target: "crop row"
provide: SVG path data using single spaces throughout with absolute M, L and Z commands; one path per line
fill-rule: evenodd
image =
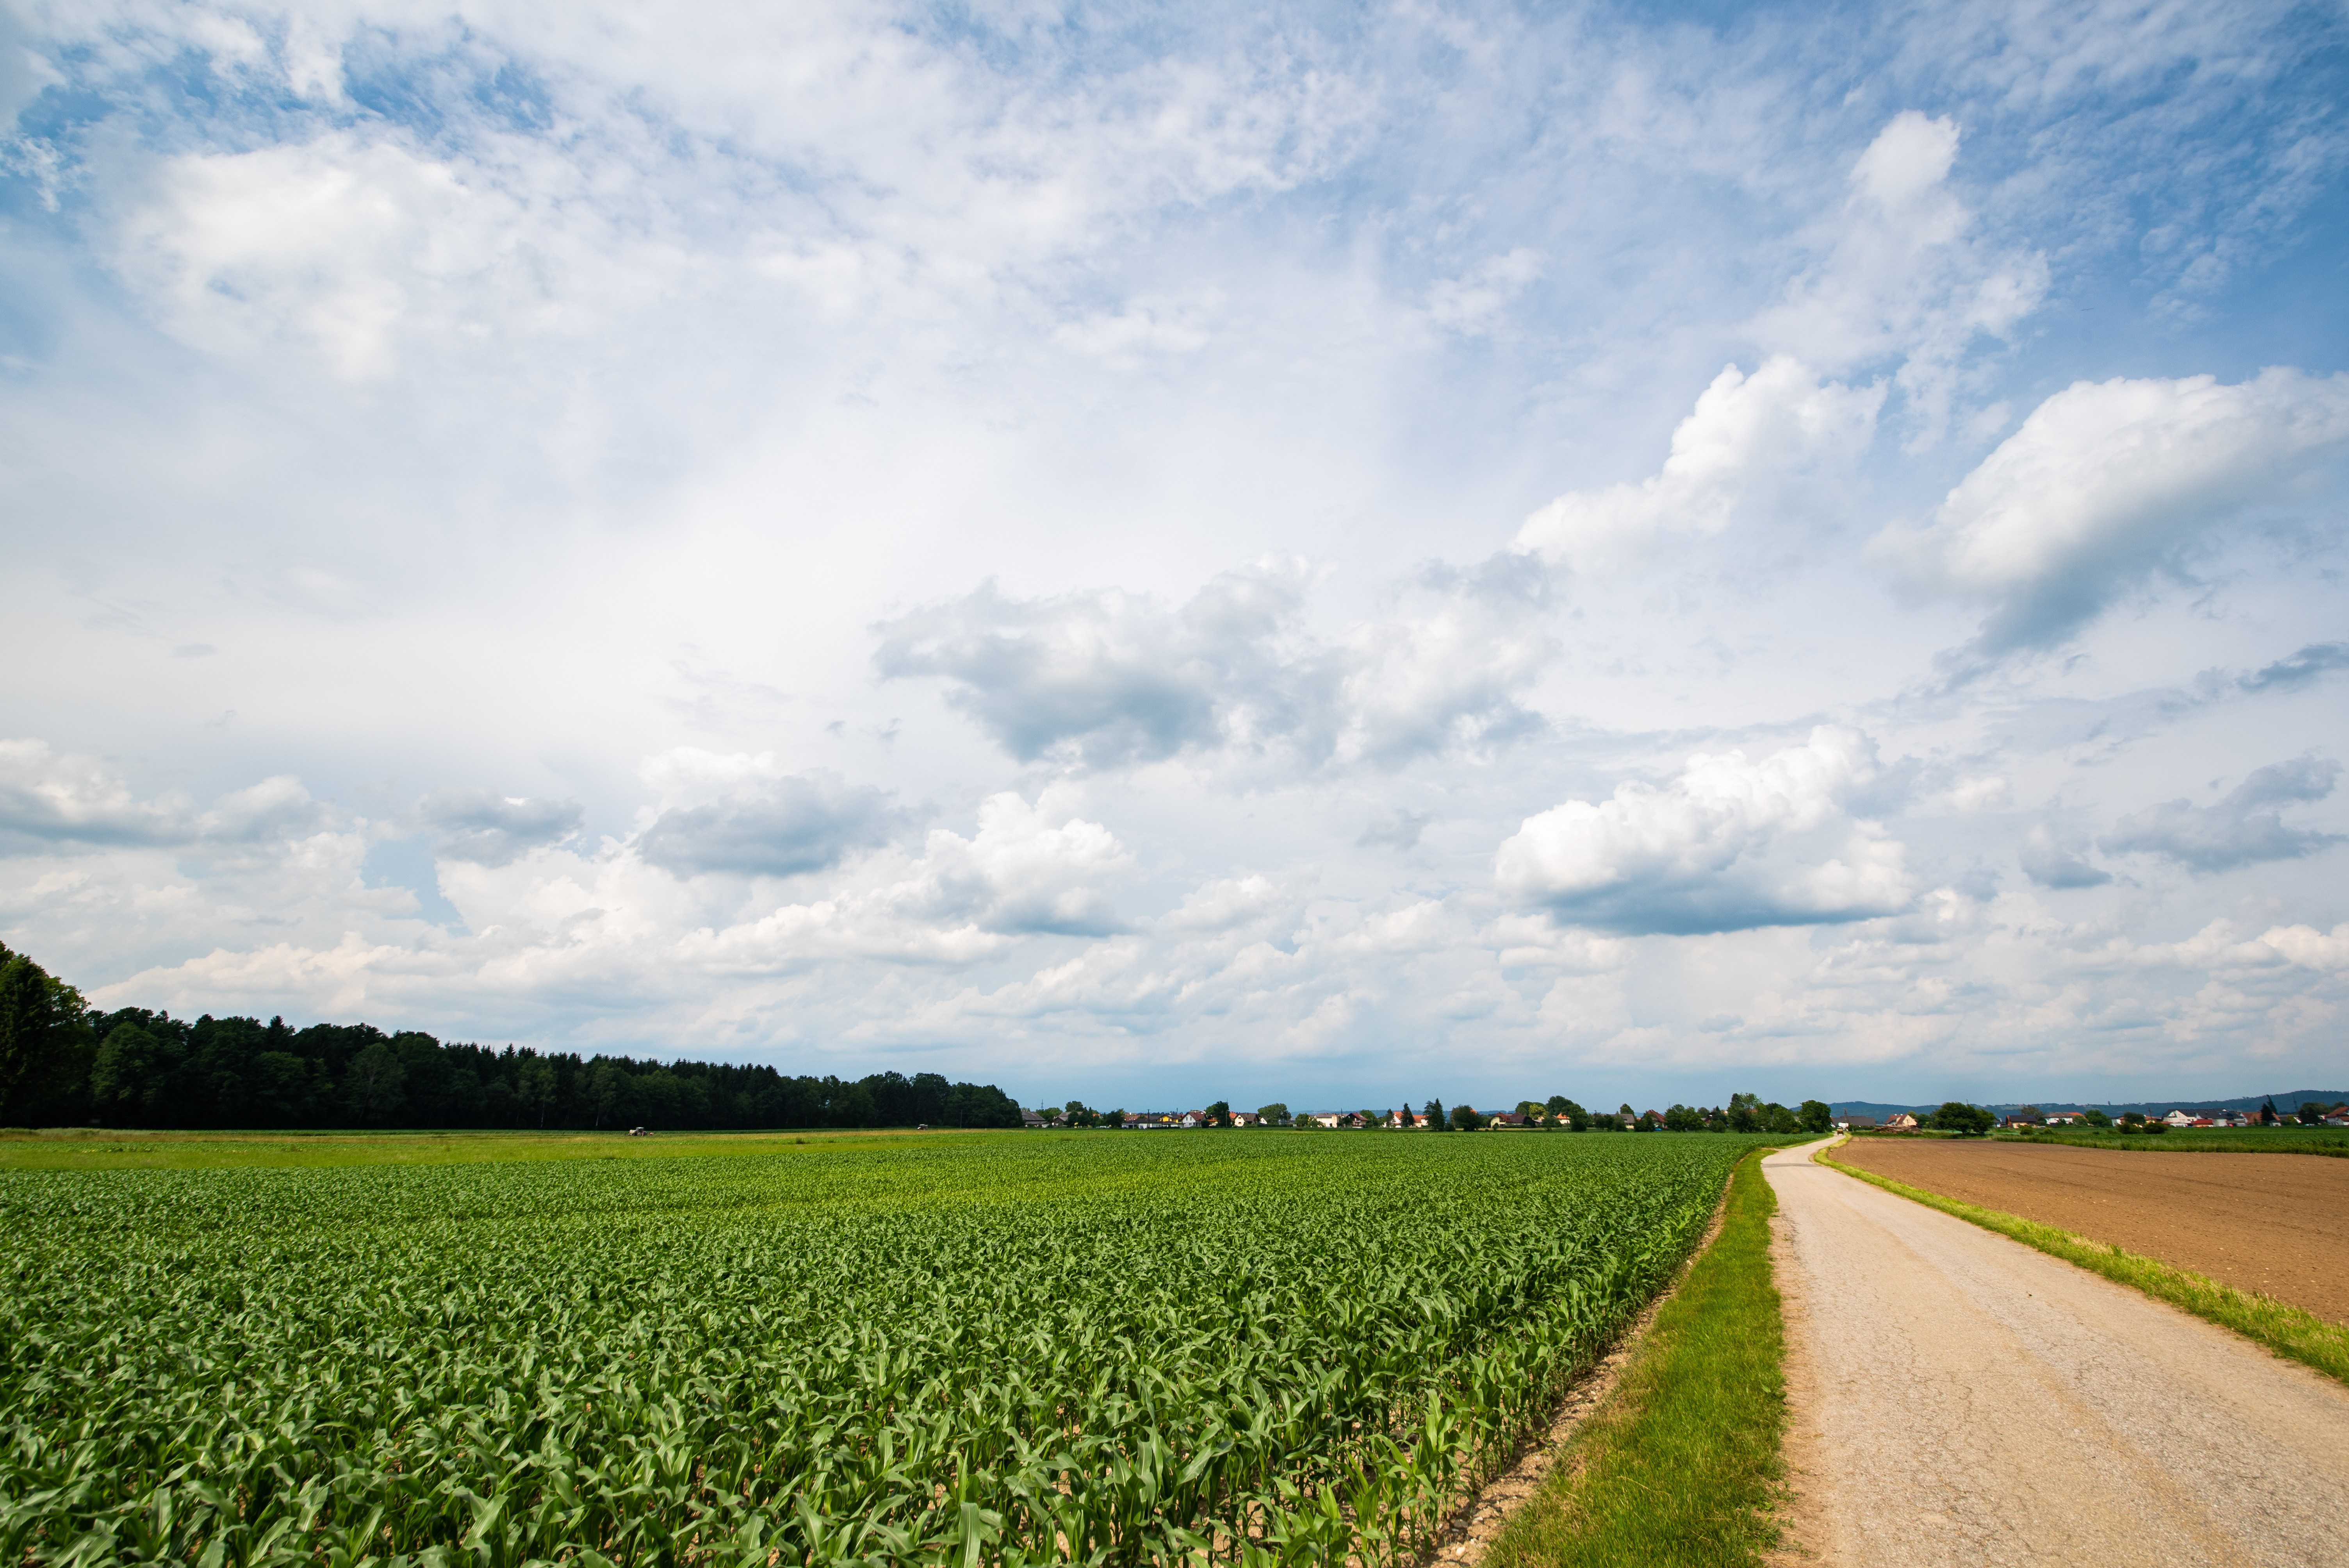
M 279 1563 L 838 1563 L 1396 1560 L 1422 1550 L 1448 1506 L 1506 1459 L 1693 1243 L 1744 1139 L 1023 1140 L 689 1160 L 297 1171 L 85 1172 L 0 1177 L 0 1221 L 11 1235 L 0 1316 L 0 1562 Z

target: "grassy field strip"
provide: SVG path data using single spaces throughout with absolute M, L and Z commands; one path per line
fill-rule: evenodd
M 1830 1158 L 1831 1150 L 1822 1150 L 1812 1158 L 1850 1176 L 2006 1236 L 2164 1301 L 2251 1339 L 2276 1353 L 2349 1383 L 2349 1327 L 2331 1324 L 2301 1308 L 2107 1243 L 2015 1215 L 1936 1194 Z
M 2349 1158 L 2349 1134 L 2336 1130 L 2272 1129 L 2251 1130 L 2185 1130 L 2154 1135 L 2094 1131 L 2054 1130 L 2021 1135 L 2000 1133 L 1996 1141 L 2029 1144 L 2045 1144 L 2154 1152 L 2243 1152 L 2294 1154 Z
M 1780 1535 L 1771 1511 L 1783 1494 L 1784 1326 L 1768 1251 L 1775 1195 L 1759 1168 L 1759 1150 L 1741 1162 L 1733 1176 L 1721 1233 L 1663 1305 L 1613 1392 L 1589 1417 L 1548 1479 L 1504 1529 L 1484 1561 L 1493 1568 L 1568 1568 L 1630 1563 L 1718 1567 L 1757 1563 Z
M 916 1139 L 931 1145 L 1048 1136 L 1030 1132 L 885 1130 L 830 1130 L 665 1134 L 637 1140 L 618 1130 L 603 1131 L 149 1132 L 109 1130 L 43 1130 L 38 1131 L 0 1130 L 0 1171 L 59 1171 L 144 1170 L 322 1169 L 393 1165 L 450 1165 L 558 1161 L 665 1160 L 690 1156 L 740 1156 L 856 1146 L 876 1147 Z

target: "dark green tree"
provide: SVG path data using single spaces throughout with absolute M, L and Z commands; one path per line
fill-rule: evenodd
M 1830 1130 L 1833 1125 L 1833 1114 L 1828 1103 L 1813 1099 L 1804 1100 L 1798 1109 L 1798 1116 L 1803 1130 L 1821 1135 Z
M 1936 1130 L 1959 1132 L 1961 1136 L 1975 1137 L 1986 1135 L 1997 1122 L 1995 1118 L 1987 1109 L 1958 1101 L 1950 1101 L 1943 1104 L 1930 1118 L 1930 1123 Z
M 2102 1109 L 2091 1107 L 2083 1111 L 2083 1119 L 2091 1127 L 2101 1129 L 2112 1126 L 2112 1119 Z
M 58 1120 L 70 1114 L 91 1070 L 96 1044 L 86 1003 L 77 989 L 50 975 L 28 956 L 0 946 L 0 1120 L 18 1124 L 37 1119 Z
M 1440 1099 L 1426 1101 L 1423 1110 L 1428 1127 L 1433 1130 L 1442 1131 L 1449 1130 L 1445 1118 L 1444 1108 Z
M 119 1024 L 107 1036 L 98 1049 L 90 1079 L 91 1104 L 101 1120 L 115 1121 L 127 1118 L 135 1123 L 150 1121 L 166 1109 L 164 1100 L 171 1076 L 185 1052 L 175 1034 L 160 1038 L 134 1021 Z
M 405 1069 L 398 1055 L 388 1042 L 378 1041 L 368 1046 L 352 1060 L 345 1081 L 347 1095 L 351 1110 L 362 1125 L 387 1125 L 405 1104 Z
M 1229 1104 L 1224 1100 L 1217 1100 L 1207 1106 L 1205 1115 L 1206 1124 L 1210 1127 L 1228 1128 L 1233 1125 Z
M 1257 1114 L 1265 1125 L 1278 1127 L 1287 1125 L 1289 1119 L 1288 1107 L 1283 1102 L 1273 1102 L 1258 1108 Z
M 1450 1124 L 1455 1130 L 1476 1130 L 1485 1126 L 1485 1119 L 1471 1106 L 1462 1105 L 1453 1108 L 1450 1113 Z

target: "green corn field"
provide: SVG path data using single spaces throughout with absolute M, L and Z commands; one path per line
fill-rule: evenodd
M 1 1173 L 0 1563 L 1340 1563 L 1403 1561 L 1547 1418 L 1562 1388 L 1651 1296 L 1701 1236 L 1731 1164 L 1757 1140 L 1716 1136 L 1191 1136 L 999 1137 L 690 1158 L 514 1164 Z

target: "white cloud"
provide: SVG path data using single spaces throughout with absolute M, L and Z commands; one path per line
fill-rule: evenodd
M 1750 329 L 1762 345 L 1838 374 L 1895 358 L 1901 362 L 1893 379 L 1911 403 L 1911 450 L 1940 439 L 1961 381 L 1960 366 L 1978 337 L 2006 338 L 2041 303 L 2050 284 L 2047 263 L 2039 254 L 2001 250 L 1968 237 L 1974 217 L 1946 185 L 1961 139 L 1957 122 L 1907 110 L 1889 120 L 1851 167 L 1847 201 L 1826 258 L 1788 284 L 1782 300 L 1757 318 Z
M 178 798 L 145 801 L 135 798 L 125 779 L 93 757 L 55 754 L 45 741 L 35 738 L 0 739 L 0 830 L 21 841 L 46 845 L 57 842 L 137 844 L 166 844 L 190 841 L 198 832 L 192 803 Z
M 2019 851 L 2018 861 L 2027 876 L 2036 884 L 2059 891 L 2105 885 L 2112 881 L 2111 874 L 2089 863 L 2078 852 L 2080 846 L 2063 842 L 2049 825 L 2042 822 L 2029 830 Z
M 1987 604 L 1981 645 L 1990 652 L 2051 645 L 2071 635 L 2113 600 L 2251 508 L 2287 498 L 2313 467 L 2349 447 L 2349 374 L 2319 379 L 2290 368 L 2270 368 L 2251 381 L 2225 386 L 2212 377 L 2080 382 L 2048 398 L 1945 499 L 1927 526 L 1889 528 L 1873 542 L 1872 554 L 1913 592 Z
M 510 325 L 492 305 L 529 315 L 512 251 L 524 215 L 511 197 L 454 162 L 420 156 L 398 145 L 336 131 L 309 143 L 237 153 L 185 153 L 159 163 L 118 219 L 113 264 L 153 300 L 171 331 L 214 353 L 237 353 L 284 335 L 307 342 L 346 379 L 379 380 L 393 373 L 412 316 L 442 332 L 473 324 L 484 331 Z
M 2286 807 L 2320 801 L 2331 794 L 2342 769 L 2336 761 L 2311 757 L 2260 768 L 2214 806 L 2197 808 L 2185 799 L 2170 800 L 2124 819 L 2098 842 L 2106 854 L 2150 854 L 2211 874 L 2257 863 L 2305 857 L 2345 841 L 2341 835 L 2286 825 L 2280 813 Z
M 1122 928 L 1112 891 L 1134 868 L 1132 854 L 1104 826 L 1070 814 L 1049 791 L 1032 804 L 1009 791 L 989 798 L 979 808 L 978 832 L 967 839 L 945 828 L 929 831 L 917 856 L 894 852 L 869 857 L 826 898 L 787 903 L 726 928 L 687 937 L 679 955 L 688 964 L 785 969 L 849 955 L 918 963 L 961 964 L 1000 955 L 1022 937 L 1044 934 L 1102 936 Z
M 1526 287 L 1541 277 L 1544 257 L 1529 247 L 1519 247 L 1484 262 L 1458 278 L 1441 280 L 1430 288 L 1426 310 L 1429 320 L 1439 325 L 1466 336 L 1494 332 L 1497 319 Z
M 435 833 L 434 853 L 450 859 L 499 867 L 540 847 L 563 841 L 581 828 L 585 812 L 577 801 L 504 797 L 481 789 L 440 789 L 428 794 L 418 806 L 418 818 Z
M 1562 495 L 1526 519 L 1515 545 L 1583 573 L 1599 573 L 1641 562 L 1671 542 L 1701 542 L 1721 534 L 1740 516 L 1767 515 L 1775 505 L 1817 485 L 1832 485 L 1867 450 L 1885 392 L 1881 384 L 1858 388 L 1824 381 L 1804 363 L 1782 354 L 1764 362 L 1749 378 L 1733 364 L 1720 373 L 1672 434 L 1671 453 L 1658 474 L 1640 482 Z
M 1547 905 L 1563 921 L 1630 933 L 1693 933 L 1855 920 L 1894 913 L 1907 907 L 1916 893 L 1901 844 L 1854 809 L 1882 775 L 1872 742 L 1857 732 L 1821 726 L 1803 746 L 1785 748 L 1754 762 L 1740 751 L 1692 757 L 1678 778 L 1662 787 L 1628 780 L 1601 803 L 1570 800 L 1528 819 L 1495 855 L 1495 877 L 1502 892 L 1520 903 Z
M 745 776 L 716 799 L 697 805 L 674 805 L 664 810 L 638 835 L 637 849 L 646 861 L 682 875 L 714 872 L 752 876 L 789 876 L 825 869 L 855 851 L 885 842 L 905 820 L 885 792 L 868 786 L 854 786 L 830 773 L 766 777 Z M 671 753 L 662 772 L 674 777 L 678 753 Z M 721 765 L 768 759 L 710 758 Z
M 282 775 L 222 795 L 209 810 L 200 810 L 181 791 L 143 799 L 137 797 L 123 776 L 100 758 L 80 754 L 57 754 L 37 738 L 0 739 L 0 847 L 13 841 L 17 852 L 47 852 L 62 848 L 206 846 L 223 848 L 300 837 L 319 830 L 328 815 L 295 778 Z
M 1516 699 L 1544 670 L 1553 645 L 1542 618 L 1548 583 L 1532 564 L 1504 555 L 1472 572 L 1431 566 L 1403 584 L 1389 614 L 1356 622 L 1328 640 L 1312 637 L 1302 623 L 1308 570 L 1302 562 L 1270 561 L 1216 577 L 1179 608 L 1118 590 L 1099 590 L 1047 600 L 1010 600 L 991 585 L 884 624 L 874 662 L 885 678 L 946 677 L 951 705 L 968 715 L 1016 759 L 1058 756 L 1100 769 L 1224 749 L 1293 756 L 1308 767 L 1361 762 L 1391 769 L 1420 757 L 1503 746 L 1538 728 L 1541 721 Z

